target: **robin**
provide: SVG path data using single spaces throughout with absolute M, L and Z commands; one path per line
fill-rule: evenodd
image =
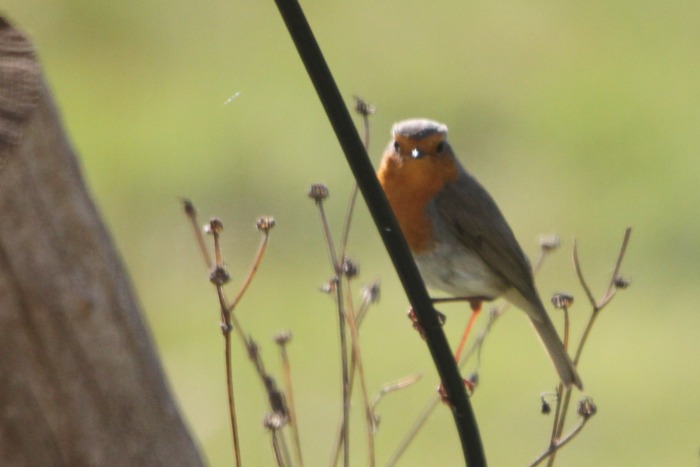
M 469 301 L 475 313 L 480 309 L 481 302 L 503 297 L 517 307 L 526 312 L 546 349 L 563 383 L 568 386 L 573 384 L 582 389 L 582 382 L 547 313 L 536 289 L 530 265 L 507 222 L 494 201 L 478 181 L 465 170 L 455 156 L 447 140 L 447 126 L 430 120 L 414 119 L 396 123 L 392 130 L 392 138 L 384 154 L 378 173 L 378 177 L 422 275 L 427 285 Z

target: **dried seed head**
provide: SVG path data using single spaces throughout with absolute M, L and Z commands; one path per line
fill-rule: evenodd
M 376 107 L 368 103 L 362 98 L 358 96 L 353 96 L 355 101 L 355 111 L 361 115 L 366 117 L 376 112 Z
M 266 233 L 270 230 L 275 226 L 276 222 L 274 218 L 270 216 L 260 216 L 256 221 L 256 226 L 258 230 Z
M 291 331 L 287 330 L 285 330 L 275 334 L 272 339 L 279 345 L 283 346 L 287 344 L 291 339 L 292 335 Z
M 376 280 L 364 287 L 363 287 L 362 291 L 363 299 L 367 300 L 370 303 L 375 303 L 379 301 L 380 295 L 380 284 L 378 280 Z
M 222 266 L 216 266 L 210 274 L 210 282 L 217 286 L 222 286 L 230 281 L 230 276 L 227 270 Z
M 544 415 L 547 415 L 551 413 L 551 406 L 546 400 L 542 399 L 541 409 L 541 413 Z
M 545 395 L 541 395 L 541 412 L 543 415 L 547 415 L 552 412 L 551 411 L 551 404 L 546 400 Z
M 212 218 L 209 223 L 205 225 L 203 230 L 207 234 L 220 234 L 223 230 L 223 225 L 222 221 L 218 218 Z
M 619 275 L 614 278 L 613 282 L 614 286 L 618 289 L 625 289 L 630 286 L 631 282 L 629 279 L 623 277 Z
M 327 185 L 320 183 L 311 185 L 308 193 L 308 196 L 313 199 L 317 202 L 321 202 L 326 199 L 329 195 L 329 191 Z
M 281 429 L 287 423 L 288 417 L 284 414 L 274 412 L 265 415 L 263 419 L 263 426 L 267 429 L 273 431 Z
M 287 416 L 288 411 L 284 394 L 278 389 L 276 382 L 271 376 L 265 374 L 264 378 L 264 382 L 268 396 L 268 400 L 274 412 Z
M 246 341 L 246 346 L 249 358 L 254 361 L 258 361 L 257 360 L 259 356 L 259 348 L 257 343 L 249 336 Z
M 555 308 L 560 309 L 564 309 L 568 308 L 573 304 L 574 300 L 574 296 L 564 293 L 557 293 L 552 296 L 551 301 Z
M 182 198 L 183 207 L 185 214 L 191 217 L 195 215 L 196 214 L 196 210 L 191 200 L 184 198 L 183 200 Z
M 585 419 L 589 418 L 596 414 L 597 410 L 596 406 L 590 398 L 586 398 L 581 400 L 578 404 L 577 409 L 578 414 Z
M 359 266 L 356 262 L 351 259 L 346 257 L 343 262 L 343 271 L 345 275 L 349 280 L 355 277 L 359 274 Z
M 551 252 L 559 248 L 560 244 L 560 240 L 558 234 L 551 234 L 549 235 L 544 235 L 540 237 L 539 241 L 541 250 L 544 252 Z

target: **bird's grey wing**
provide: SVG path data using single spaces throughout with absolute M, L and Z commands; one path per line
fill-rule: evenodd
M 464 246 L 478 254 L 492 270 L 503 278 L 529 301 L 539 302 L 533 279 L 530 265 L 510 228 L 495 202 L 482 186 L 469 174 L 462 172 L 457 180 L 446 185 L 434 199 L 435 207 L 448 227 Z

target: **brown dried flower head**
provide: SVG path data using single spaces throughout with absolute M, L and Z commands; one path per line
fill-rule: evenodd
M 329 191 L 327 185 L 320 183 L 311 185 L 308 193 L 308 196 L 313 199 L 317 202 L 321 202 L 326 199 L 329 195 Z
M 551 301 L 555 308 L 560 309 L 569 308 L 573 304 L 574 300 L 574 296 L 564 293 L 557 293 L 552 296 Z
M 590 398 L 585 398 L 578 402 L 577 411 L 580 416 L 587 419 L 596 414 L 597 410 L 596 406 Z
M 204 226 L 204 232 L 207 234 L 220 234 L 223 230 L 223 225 L 222 221 L 218 218 L 212 218 L 209 223 Z
M 292 339 L 292 335 L 291 331 L 287 330 L 285 330 L 274 334 L 273 339 L 277 344 L 282 346 L 286 344 Z
M 274 218 L 270 216 L 260 216 L 256 221 L 256 226 L 259 231 L 266 233 L 270 230 L 275 226 L 276 222 Z
M 362 98 L 358 96 L 353 96 L 355 101 L 355 111 L 361 115 L 366 117 L 375 113 L 376 111 L 376 106 L 372 105 L 367 102 Z
M 555 250 L 559 248 L 560 244 L 560 240 L 558 234 L 552 234 L 548 235 L 544 235 L 540 237 L 539 241 L 541 250 L 545 252 L 550 252 Z

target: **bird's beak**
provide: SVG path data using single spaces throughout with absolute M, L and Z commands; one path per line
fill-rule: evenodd
M 423 156 L 424 154 L 424 152 L 417 148 L 414 148 L 411 152 L 411 157 L 415 159 L 417 159 Z

